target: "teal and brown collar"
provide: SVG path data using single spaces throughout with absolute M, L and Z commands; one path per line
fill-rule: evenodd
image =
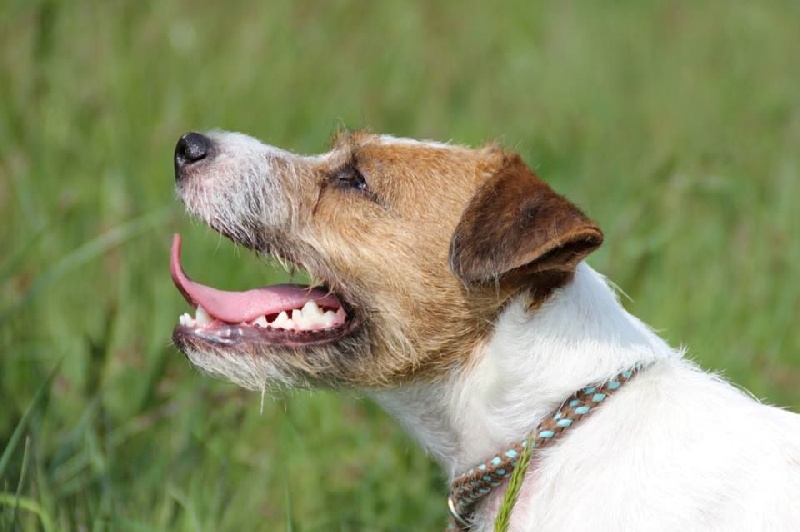
M 448 505 L 451 516 L 449 530 L 466 531 L 471 527 L 476 505 L 494 489 L 500 486 L 513 475 L 516 468 L 521 465 L 521 474 L 527 466 L 527 461 L 520 458 L 529 457 L 531 452 L 547 445 L 558 438 L 560 434 L 568 428 L 573 426 L 591 412 L 595 410 L 611 395 L 636 375 L 641 368 L 637 366 L 619 374 L 608 382 L 583 388 L 567 399 L 554 413 L 549 416 L 525 439 L 501 453 L 496 455 L 454 479 L 451 483 Z M 516 501 L 512 500 L 511 505 Z

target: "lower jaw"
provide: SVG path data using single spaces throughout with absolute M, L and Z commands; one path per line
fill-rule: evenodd
M 364 329 L 355 321 L 350 321 L 337 331 L 338 338 L 330 336 L 330 330 L 327 338 L 307 338 L 307 333 L 293 333 L 305 336 L 301 341 L 284 338 L 279 342 L 274 338 L 268 341 L 257 331 L 249 331 L 247 327 L 233 326 L 199 330 L 179 325 L 173 330 L 173 342 L 192 364 L 200 370 L 254 391 L 262 391 L 266 388 L 277 387 L 323 388 L 358 387 L 364 384 L 363 365 L 365 357 L 369 352 L 369 339 Z
M 250 351 L 247 346 L 269 347 L 304 348 L 332 344 L 348 336 L 358 328 L 359 322 L 358 318 L 351 318 L 343 325 L 334 329 L 324 329 L 305 331 L 299 331 L 279 329 L 264 329 L 250 326 L 229 324 L 220 324 L 209 327 L 194 327 L 179 325 L 173 330 L 173 338 L 179 346 L 186 343 L 195 343 L 208 344 L 217 348 L 230 348 L 234 346 L 240 346 L 242 351 Z

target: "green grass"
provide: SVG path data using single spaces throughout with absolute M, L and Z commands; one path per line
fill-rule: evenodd
M 337 126 L 370 127 L 376 131 L 474 144 L 495 140 L 520 151 L 539 173 L 599 221 L 608 241 L 590 261 L 631 296 L 626 305 L 676 345 L 687 344 L 692 357 L 772 402 L 800 411 L 800 237 L 800 68 L 799 6 L 792 2 L 615 3 L 595 4 L 508 2 L 501 8 L 473 0 L 458 3 L 252 2 L 107 2 L 44 0 L 0 2 L 0 353 L 0 528 L 28 530 L 438 530 L 445 520 L 444 479 L 422 452 L 374 405 L 346 396 L 300 393 L 266 400 L 260 413 L 260 398 L 196 373 L 168 342 L 172 326 L 186 305 L 170 283 L 167 266 L 171 232 L 184 233 L 186 269 L 203 282 L 240 289 L 273 281 L 280 275 L 186 217 L 173 199 L 171 156 L 176 137 L 186 131 L 216 127 L 246 131 L 275 144 L 303 152 L 321 151 Z

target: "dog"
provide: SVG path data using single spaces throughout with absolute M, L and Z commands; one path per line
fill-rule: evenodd
M 591 219 L 537 177 L 517 155 L 492 144 L 478 149 L 363 132 L 339 132 L 327 154 L 299 156 L 242 134 L 216 131 L 184 134 L 177 143 L 174 160 L 177 195 L 189 212 L 237 244 L 310 272 L 311 286 L 281 285 L 228 293 L 190 280 L 180 263 L 180 239 L 176 235 L 171 254 L 172 279 L 196 313 L 182 315 L 173 333 L 174 343 L 196 367 L 255 391 L 280 386 L 352 388 L 372 398 L 397 419 L 454 479 L 534 433 L 576 391 L 593 384 L 616 383 L 615 377 L 634 367 L 638 374 L 551 445 L 535 449 L 511 513 L 509 530 L 769 530 L 800 530 L 800 415 L 765 405 L 715 375 L 704 372 L 622 307 L 609 283 L 584 261 L 602 243 L 604 234 Z M 451 507 L 458 527 L 473 530 L 491 530 L 509 483 L 493 479 L 493 485 L 466 515 Z

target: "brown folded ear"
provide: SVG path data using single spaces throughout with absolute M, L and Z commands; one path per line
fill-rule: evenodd
M 450 267 L 454 274 L 465 283 L 497 282 L 503 275 L 513 272 L 528 275 L 550 272 L 569 272 L 586 256 L 600 246 L 604 237 L 599 228 L 574 205 L 556 193 L 545 183 L 537 178 L 518 156 L 514 154 L 500 170 L 480 187 L 467 206 L 456 229 L 450 243 Z

